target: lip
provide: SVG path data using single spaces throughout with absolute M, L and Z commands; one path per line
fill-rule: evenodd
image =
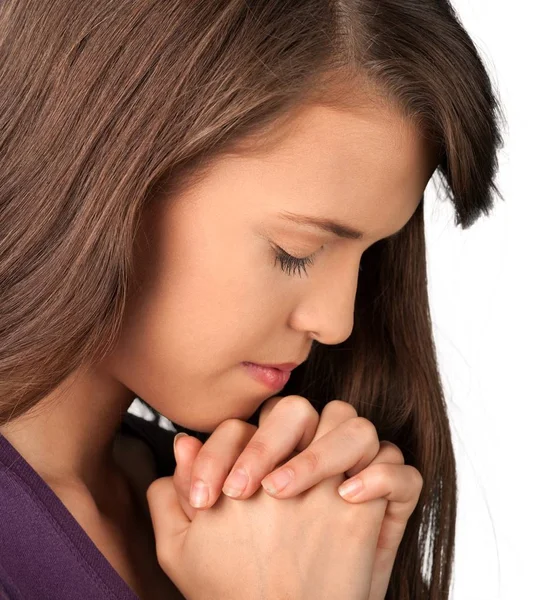
M 242 364 L 253 378 L 273 390 L 279 390 L 283 388 L 290 378 L 290 371 L 276 368 L 276 367 L 260 365 L 255 363 L 243 362 Z M 292 366 L 291 362 L 288 366 Z
M 302 363 L 290 363 L 272 364 L 250 363 L 248 364 L 254 364 L 260 367 L 268 368 L 272 368 L 287 372 L 290 372 Z

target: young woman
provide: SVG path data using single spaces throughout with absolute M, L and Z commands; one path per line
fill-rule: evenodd
M 456 515 L 456 472 L 449 424 L 437 366 L 427 297 L 423 196 L 428 181 L 438 171 L 460 226 L 466 229 L 493 207 L 501 110 L 477 51 L 447 0 L 120 0 L 0 1 L 0 517 L 0 590 L 8 599 L 150 598 L 443 599 L 449 598 Z M 179 437 L 173 454 L 173 433 L 126 412 L 137 396 L 189 436 Z M 224 481 L 236 465 L 248 472 L 244 495 L 235 497 Z M 336 490 L 347 479 L 363 483 L 360 495 L 341 497 Z M 294 478 L 281 493 L 273 478 L 286 464 Z M 263 366 L 290 363 L 291 373 Z

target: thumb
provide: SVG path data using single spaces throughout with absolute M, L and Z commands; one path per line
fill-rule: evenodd
M 195 438 L 187 436 L 188 442 L 180 444 L 180 452 L 177 452 L 177 439 L 182 436 L 176 435 L 174 442 L 174 451 L 177 465 L 173 476 L 164 477 L 156 479 L 149 486 L 146 493 L 155 536 L 164 540 L 178 538 L 186 533 L 198 509 L 193 508 L 186 499 L 189 494 L 189 478 L 192 465 L 199 451 L 203 444 Z
M 174 485 L 172 475 L 154 480 L 147 489 L 146 495 L 156 541 L 156 551 L 159 562 L 166 556 L 175 556 L 176 551 L 183 542 L 184 538 L 192 522 L 182 508 Z
M 191 472 L 193 464 L 199 452 L 203 445 L 202 442 L 194 437 L 179 433 L 175 436 L 174 443 L 174 451 L 176 463 L 173 479 L 173 483 L 175 487 L 180 505 L 191 522 L 199 510 L 193 507 L 189 502 L 191 479 Z M 186 439 L 181 440 L 182 437 Z

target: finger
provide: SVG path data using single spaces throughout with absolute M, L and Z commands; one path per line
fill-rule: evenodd
M 397 552 L 404 534 L 407 523 L 418 502 L 423 485 L 423 478 L 414 466 L 389 463 L 372 463 L 357 476 L 363 483 L 363 491 L 351 498 L 345 497 L 349 501 L 360 503 L 382 497 L 388 501 L 378 538 L 371 578 L 372 583 L 370 592 L 369 600 L 383 600 L 386 594 Z
M 363 464 L 369 465 L 379 450 L 379 442 L 375 427 L 368 419 L 361 417 L 355 417 L 343 422 L 334 429 L 325 434 L 298 455 L 291 459 L 279 469 L 272 472 L 262 481 L 262 485 L 272 496 L 284 498 L 291 497 L 334 475 L 342 474 L 356 465 Z
M 284 396 L 274 396 L 266 400 L 261 406 L 258 421 L 258 427 L 260 427 L 267 418 L 269 414 L 276 405 Z
M 201 441 L 194 437 L 186 434 L 182 435 L 177 434 L 174 439 L 174 452 L 176 461 L 176 465 L 173 477 L 173 482 L 178 498 L 179 504 L 190 520 L 193 519 L 196 512 L 196 508 L 192 506 L 189 501 L 190 479 L 191 469 L 198 453 L 203 445 Z
M 337 427 L 342 423 L 350 419 L 358 416 L 355 407 L 344 401 L 335 399 L 326 403 L 321 412 L 319 423 L 314 437 L 311 443 L 313 443 Z
M 407 522 L 417 503 L 422 486 L 421 475 L 411 466 L 404 469 L 393 469 L 390 476 L 397 482 L 397 475 L 401 477 L 397 485 L 386 485 L 391 491 L 384 496 L 391 499 L 387 504 L 378 537 L 371 578 L 372 583 L 368 600 L 383 600 L 386 594 L 397 552 L 405 530 Z M 401 450 L 395 444 L 385 440 L 380 442 L 380 449 L 377 455 L 369 466 L 387 463 L 400 467 L 404 465 L 404 456 Z M 359 502 L 365 502 L 386 490 L 377 489 L 373 492 L 373 486 L 367 486 L 368 494 L 362 493 L 356 497 L 346 497 L 347 501 Z M 367 467 L 362 475 L 363 480 L 373 472 Z M 401 494 L 396 495 L 401 488 L 405 491 Z M 351 478 L 356 473 L 347 472 Z M 389 477 L 388 473 L 384 476 L 384 481 Z M 357 478 L 344 482 L 347 484 Z
M 297 395 L 291 395 L 289 396 L 275 396 L 269 399 L 263 404 L 260 412 L 258 425 L 260 429 L 263 424 L 268 418 L 277 405 L 281 402 L 281 411 L 285 409 L 284 398 L 288 398 L 286 406 L 289 407 L 298 403 L 303 404 L 303 410 L 307 410 L 311 416 L 311 425 L 316 425 L 310 429 L 306 428 L 299 442 L 294 451 L 298 452 L 304 450 L 313 441 L 318 423 L 319 419 L 319 415 L 315 409 L 305 397 Z
M 224 483 L 222 492 L 233 498 L 244 499 L 249 497 L 259 489 L 262 479 L 282 461 L 289 458 L 295 452 L 307 447 L 313 438 L 319 421 L 319 414 L 307 399 L 301 396 L 293 395 L 280 399 L 269 412 L 264 421 L 249 441 L 236 461 L 233 470 Z
M 188 478 L 184 478 L 184 493 L 191 505 L 199 509 L 207 509 L 214 505 L 220 495 L 225 480 L 237 459 L 257 430 L 256 426 L 237 419 L 228 419 L 220 424 L 202 446 L 194 460 Z
M 392 505 L 389 509 L 389 514 L 395 519 L 401 522 L 409 517 L 415 506 L 421 491 L 422 479 L 418 470 L 414 466 L 388 463 L 372 463 L 356 476 L 346 481 L 339 487 L 339 491 L 349 489 L 351 483 L 356 481 L 359 486 L 352 491 L 344 492 L 340 495 L 345 499 L 354 502 L 360 502 L 382 497 L 386 498 Z
M 404 455 L 397 445 L 387 440 L 382 440 L 379 444 L 379 450 L 377 454 L 373 459 L 370 464 L 374 464 L 382 462 L 387 462 L 395 464 L 404 464 Z M 346 472 L 347 477 L 351 478 L 368 466 L 367 464 L 365 465 L 356 465 L 347 471 Z
M 180 544 L 190 525 L 191 521 L 183 510 L 179 502 L 177 493 L 172 481 L 173 476 L 155 479 L 147 489 L 146 495 L 156 541 L 156 553 L 158 562 L 164 570 L 167 565 L 171 565 Z

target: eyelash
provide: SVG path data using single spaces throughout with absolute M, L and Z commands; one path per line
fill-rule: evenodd
M 302 268 L 307 276 L 307 271 L 306 269 L 307 265 L 313 265 L 316 252 L 307 257 L 301 258 L 294 257 L 278 246 L 275 249 L 275 266 L 278 260 L 280 263 L 281 269 L 290 275 L 297 270 L 301 274 Z M 361 263 L 359 267 L 359 272 L 364 271 Z
M 307 257 L 301 258 L 294 257 L 279 247 L 275 247 L 275 265 L 279 260 L 281 269 L 291 276 L 297 269 L 301 278 L 301 273 L 302 269 L 307 275 L 306 267 L 313 264 L 316 253 L 314 253 Z

